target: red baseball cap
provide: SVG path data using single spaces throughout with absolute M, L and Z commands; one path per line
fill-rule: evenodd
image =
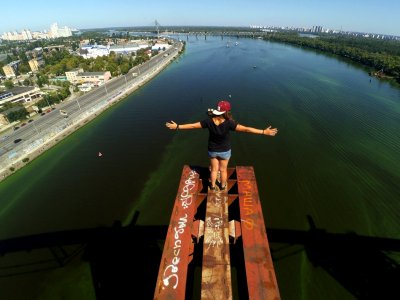
M 225 113 L 226 112 L 231 110 L 231 105 L 228 101 L 224 100 L 220 101 L 219 101 L 217 105 L 217 109 L 215 109 L 211 112 L 215 115 L 221 115 Z

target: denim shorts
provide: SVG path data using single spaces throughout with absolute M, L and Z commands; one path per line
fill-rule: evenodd
M 225 152 L 218 152 L 208 151 L 208 154 L 209 158 L 218 158 L 223 160 L 227 160 L 230 159 L 231 155 L 231 150 L 229 150 Z

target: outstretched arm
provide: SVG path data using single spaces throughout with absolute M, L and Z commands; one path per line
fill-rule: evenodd
M 185 129 L 198 129 L 202 128 L 200 122 L 193 123 L 189 124 L 178 124 L 173 121 L 170 121 L 165 123 L 166 127 L 172 130 Z
M 241 132 L 245 132 L 249 133 L 267 135 L 274 136 L 278 133 L 278 129 L 276 128 L 271 128 L 271 126 L 268 127 L 264 129 L 258 129 L 251 127 L 249 127 L 238 124 L 236 128 L 236 131 Z

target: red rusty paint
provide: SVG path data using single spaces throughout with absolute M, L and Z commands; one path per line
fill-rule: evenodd
M 229 194 L 228 197 L 228 206 L 230 206 L 234 201 L 238 199 L 238 195 L 236 194 Z
M 259 197 L 258 190 L 253 167 L 236 167 L 241 221 L 241 225 L 247 282 L 249 295 L 249 299 L 259 300 L 271 300 L 280 299 L 279 291 L 270 251 Z
M 203 193 L 199 193 L 196 198 L 195 204 L 196 202 L 196 208 L 200 206 L 202 202 L 206 199 L 207 195 L 208 194 Z M 201 190 L 201 187 L 198 189 Z
M 173 300 L 185 299 L 185 295 L 188 265 L 190 261 L 193 250 L 191 235 L 193 220 L 196 210 L 196 198 L 199 191 L 199 175 L 196 171 L 185 165 L 183 169 L 181 179 L 172 214 L 164 246 L 164 249 L 160 265 L 155 292 L 154 299 L 175 299 Z
M 232 295 L 230 268 L 229 237 L 229 232 L 235 241 L 241 234 L 243 241 L 243 248 L 249 297 L 249 299 L 260 299 L 273 300 L 280 299 L 279 291 L 268 242 L 254 171 L 252 167 L 236 167 L 237 181 L 228 179 L 228 189 L 224 192 L 201 194 L 202 184 L 198 174 L 188 166 L 184 166 L 177 196 L 171 218 L 159 271 L 154 299 L 184 299 L 186 290 L 187 268 L 193 256 L 194 247 L 191 236 L 197 237 L 198 243 L 200 238 L 204 233 L 203 256 L 202 284 L 201 299 L 231 299 Z M 235 221 L 229 226 L 228 219 L 228 205 L 237 200 L 239 201 L 240 213 L 240 223 Z M 204 200 L 207 195 L 206 212 L 206 219 L 193 221 L 197 208 Z M 238 194 L 227 194 L 237 182 Z M 230 178 L 236 169 L 229 169 Z

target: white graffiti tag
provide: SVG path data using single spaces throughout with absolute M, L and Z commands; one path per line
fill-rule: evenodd
M 178 265 L 180 261 L 180 252 L 182 244 L 181 236 L 184 232 L 186 227 L 188 214 L 185 214 L 185 216 L 180 218 L 178 222 L 178 225 L 174 227 L 174 238 L 173 257 L 171 263 L 165 267 L 163 274 L 163 289 L 169 286 L 171 282 L 173 285 L 173 289 L 177 288 L 179 280 L 178 272 L 179 270 Z
M 220 229 L 223 227 L 223 221 L 222 212 L 221 215 L 213 214 L 206 218 L 206 227 L 210 229 L 211 230 L 211 234 L 205 239 L 206 244 L 208 244 L 207 251 L 212 245 L 212 247 L 216 246 L 218 247 L 223 244 L 223 240 L 222 238 Z
M 221 205 L 226 203 L 227 199 L 228 198 L 222 195 L 220 194 L 222 193 L 216 193 L 214 197 L 212 197 L 213 204 L 217 207 L 221 207 Z
M 193 196 L 191 192 L 192 190 L 196 185 L 196 181 L 193 180 L 196 178 L 197 174 L 196 172 L 192 170 L 189 174 L 189 178 L 185 181 L 185 185 L 182 190 L 180 197 L 181 204 L 184 209 L 186 209 L 192 204 L 193 200 Z

